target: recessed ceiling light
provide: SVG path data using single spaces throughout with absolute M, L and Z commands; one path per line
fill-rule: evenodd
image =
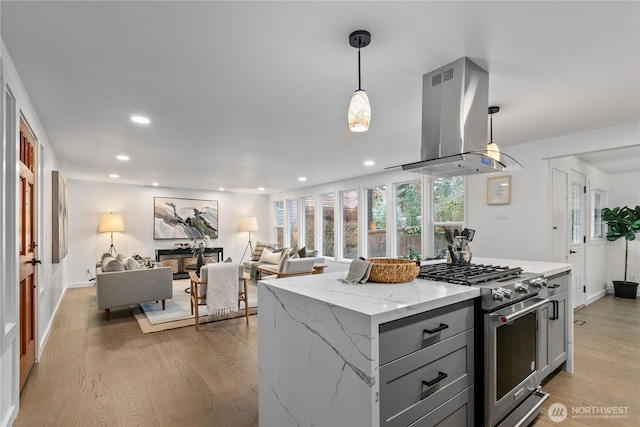
M 371 160 L 368 160 L 364 162 L 364 165 L 367 166 L 371 166 L 375 165 L 375 162 Z
M 122 161 L 126 161 L 130 160 L 129 156 L 125 155 L 117 155 L 117 159 Z
M 263 187 L 259 187 L 258 189 L 259 191 L 263 191 L 266 189 Z
M 159 184 L 157 182 L 153 182 L 152 185 L 152 186 L 157 187 Z
M 219 191 L 224 191 L 224 189 L 225 188 L 221 187 L 220 186 Z
M 148 118 L 140 116 L 132 116 L 131 119 L 134 122 L 141 124 L 149 124 L 150 122 L 150 120 Z
M 301 177 L 299 177 L 298 180 L 303 182 L 307 180 L 307 178 L 303 176 Z
M 109 174 L 110 178 L 119 178 L 119 175 L 117 174 L 110 174 L 110 176 Z

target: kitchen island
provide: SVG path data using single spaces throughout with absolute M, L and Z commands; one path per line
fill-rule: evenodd
M 443 400 L 446 393 L 432 393 L 428 386 L 419 398 L 439 410 L 451 403 L 465 409 L 463 413 L 454 409 L 452 415 L 463 421 L 473 413 L 473 302 L 481 295 L 478 288 L 419 279 L 403 284 L 388 284 L 370 283 L 351 285 L 341 282 L 345 272 L 327 274 L 258 282 L 258 297 L 260 301 L 258 341 L 259 349 L 259 420 L 261 426 L 327 425 L 332 426 L 375 426 L 386 425 L 381 419 L 381 405 L 395 411 L 395 401 L 387 405 L 392 390 L 384 390 L 381 404 L 381 366 L 397 375 L 394 358 L 384 354 L 388 349 L 406 345 L 402 335 L 390 336 L 406 327 L 405 318 L 420 319 L 424 324 L 449 317 L 445 323 L 452 327 L 437 332 L 430 326 L 424 328 L 427 341 L 434 332 L 434 360 L 454 354 L 461 371 L 443 382 L 456 395 Z M 387 334 L 386 340 L 394 345 L 381 345 L 381 334 Z M 549 272 L 563 267 L 549 265 Z M 404 361 L 414 357 L 410 355 L 399 358 Z M 404 392 L 400 386 L 398 394 Z

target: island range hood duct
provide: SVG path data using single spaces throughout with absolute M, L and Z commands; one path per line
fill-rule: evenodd
M 500 153 L 498 161 L 487 155 L 488 133 L 488 92 L 489 76 L 487 72 L 468 58 L 464 57 L 423 76 L 422 142 L 421 161 L 402 165 L 403 170 L 422 173 L 439 177 L 449 177 L 516 170 L 522 170 L 520 164 L 504 153 Z

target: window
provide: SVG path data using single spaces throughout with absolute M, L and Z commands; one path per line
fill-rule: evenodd
M 334 241 L 335 199 L 334 194 L 325 194 L 321 195 L 322 205 L 322 256 L 335 257 Z
M 293 248 L 298 246 L 299 229 L 298 228 L 298 201 L 294 199 L 289 199 L 291 200 L 287 200 L 288 222 L 289 243 L 289 247 Z
M 582 217 L 581 210 L 583 191 L 583 186 L 578 183 L 573 183 L 571 186 L 571 210 L 572 226 L 571 228 L 572 244 L 578 244 L 582 243 Z
M 464 219 L 464 177 L 455 177 L 453 178 L 439 178 L 433 180 L 433 196 L 434 256 L 442 257 L 446 257 L 447 249 L 449 243 L 445 236 L 445 230 L 449 230 L 453 236 L 456 231 L 461 232 L 463 227 Z
M 602 218 L 602 211 L 606 204 L 606 199 L 605 201 L 606 194 L 603 190 L 595 189 L 592 192 L 591 209 L 592 207 L 591 230 L 591 240 L 605 239 L 607 230 L 607 223 Z
M 341 192 L 342 206 L 342 258 L 349 259 L 355 259 L 358 255 L 358 192 L 355 190 L 349 191 Z
M 304 222 L 305 242 L 305 246 L 307 250 L 313 251 L 315 248 L 315 196 L 303 197 L 304 213 Z
M 422 190 L 420 181 L 415 181 L 395 185 L 397 221 L 397 243 L 396 248 L 398 256 L 419 255 L 422 259 Z
M 366 190 L 367 204 L 367 251 L 366 256 L 371 257 L 386 257 L 386 186 L 382 186 L 371 188 Z
M 284 246 L 284 207 L 282 201 L 275 201 L 274 204 L 274 213 L 275 225 L 274 223 L 275 231 L 276 242 L 279 248 Z

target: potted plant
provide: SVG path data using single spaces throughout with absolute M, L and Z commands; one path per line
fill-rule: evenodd
M 607 241 L 614 241 L 620 238 L 625 238 L 625 258 L 624 281 L 613 281 L 615 297 L 635 299 L 637 294 L 638 282 L 631 282 L 627 281 L 628 254 L 628 242 L 636 239 L 634 235 L 640 231 L 640 206 L 636 206 L 634 209 L 626 207 L 604 208 L 602 213 L 602 217 L 609 227 L 606 235 Z

